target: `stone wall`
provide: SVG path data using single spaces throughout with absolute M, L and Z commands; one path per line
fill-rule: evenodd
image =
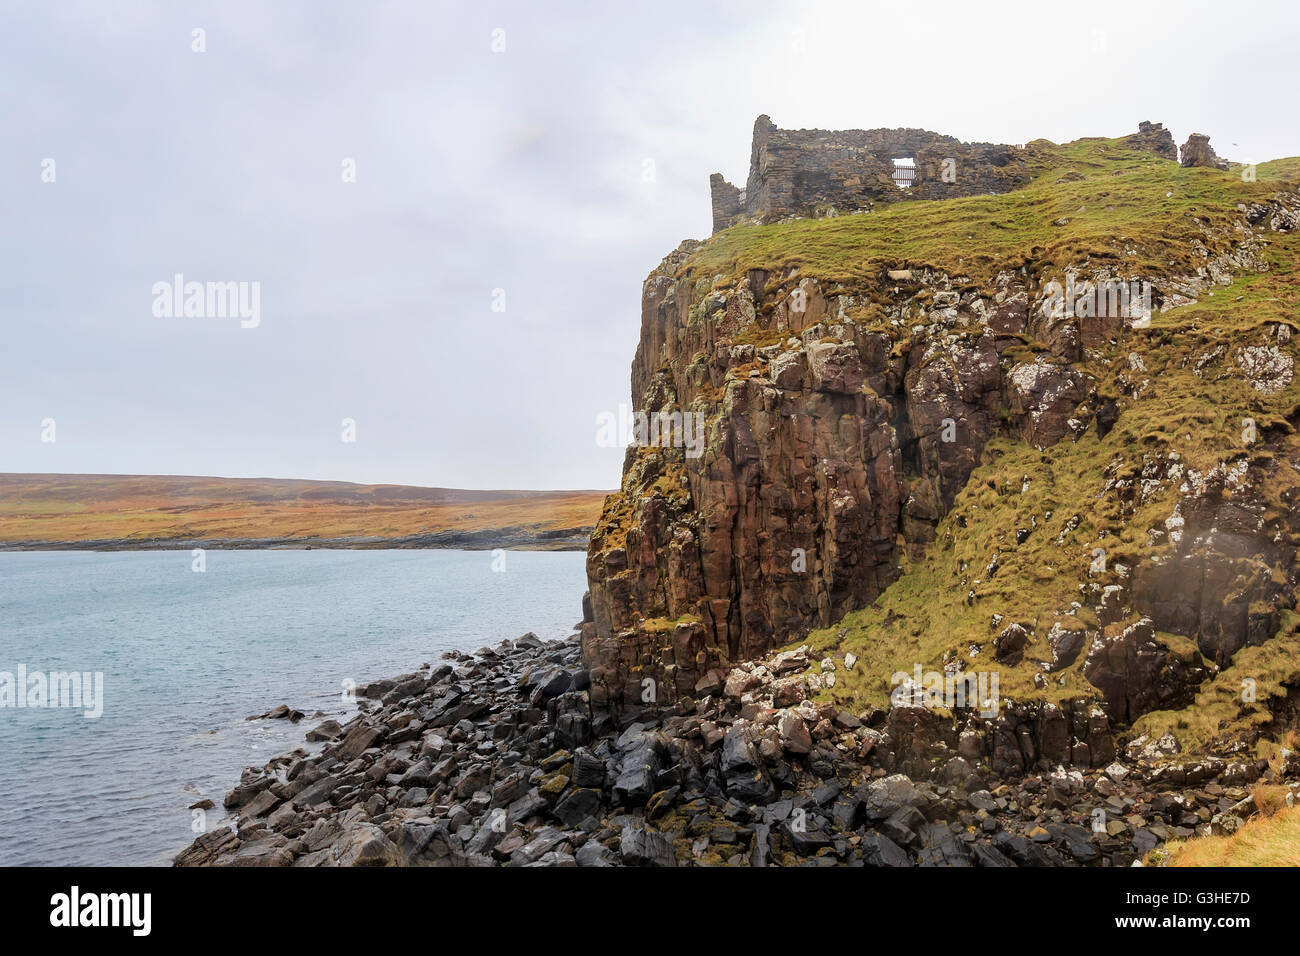
M 716 174 L 710 177 L 714 233 L 742 220 L 776 221 L 793 216 L 814 217 L 869 210 L 879 204 L 912 199 L 932 199 L 1006 192 L 1026 184 L 1030 177 L 1022 150 L 1013 146 L 961 142 L 955 138 L 920 129 L 824 130 L 780 130 L 764 114 L 755 121 L 749 176 L 743 191 Z M 914 184 L 904 189 L 894 182 L 895 159 L 915 159 Z
M 715 173 L 710 176 L 710 186 L 712 207 L 713 231 L 715 233 L 725 228 L 744 213 L 745 192 L 726 181 L 721 174 Z

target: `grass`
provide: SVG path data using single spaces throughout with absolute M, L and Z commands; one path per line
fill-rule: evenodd
M 1287 808 L 1287 798 L 1292 792 L 1291 788 L 1283 785 L 1257 784 L 1251 790 L 1251 798 L 1259 813 L 1266 817 L 1282 811 Z M 1294 795 L 1290 798 L 1294 803 Z
M 1248 821 L 1230 836 L 1207 836 L 1181 841 L 1172 841 L 1148 856 L 1148 862 L 1174 867 L 1243 867 L 1300 866 L 1300 806 L 1284 807 L 1271 813 L 1261 813 Z
M 1300 237 L 1271 233 L 1264 255 L 1270 268 L 1209 291 L 1196 303 L 1169 311 L 1075 364 L 1095 380 L 1098 395 L 1119 399 L 1122 415 L 1104 440 L 1091 428 L 1077 443 L 1068 437 L 1043 453 L 1005 431 L 987 443 L 979 465 L 938 527 L 936 539 L 875 602 L 806 639 L 820 655 L 854 653 L 861 662 L 821 696 L 849 706 L 881 705 L 887 700 L 893 672 L 940 669 L 945 660 L 960 656 L 968 669 L 997 671 L 1003 696 L 1057 700 L 1097 692 L 1082 674 L 1083 658 L 1036 687 L 1037 661 L 1051 659 L 1044 637 L 1053 623 L 1095 631 L 1097 624 L 1086 595 L 1169 548 L 1148 535 L 1170 516 L 1180 495 L 1174 479 L 1137 501 L 1117 489 L 1141 483 L 1147 462 L 1175 457 L 1187 473 L 1248 459 L 1264 476 L 1269 521 L 1283 516 L 1300 494 L 1300 445 L 1293 426 L 1300 408 L 1300 379 L 1273 395 L 1260 394 L 1244 379 L 1234 357 L 1242 346 L 1262 344 L 1277 323 L 1300 329 Z M 876 288 L 882 269 L 929 264 L 978 284 L 1004 268 L 1022 265 L 1031 274 L 1081 261 L 1151 278 L 1191 273 L 1199 263 L 1195 241 L 1220 232 L 1227 250 L 1240 203 L 1260 200 L 1300 176 L 1300 159 L 1262 164 L 1256 184 L 1217 170 L 1191 169 L 1125 148 L 1116 140 L 1083 140 L 1063 147 L 1031 143 L 1035 181 L 1015 194 L 896 204 L 866 215 L 730 228 L 703 245 L 679 268 L 688 275 L 714 274 L 714 285 L 736 282 L 751 268 L 820 278 L 829 293 Z M 1300 681 L 1295 615 L 1286 613 L 1280 639 L 1241 651 L 1231 667 L 1203 686 L 1196 706 L 1183 713 L 1148 715 L 1142 730 L 1174 726 L 1195 745 L 1270 725 L 1269 702 Z M 993 662 L 993 638 L 1010 621 L 1033 627 L 1023 664 L 1008 668 Z M 1174 656 L 1208 666 L 1188 636 L 1161 634 Z M 1260 694 L 1253 706 L 1240 706 L 1240 680 L 1253 678 Z M 1040 348 L 1028 340 L 1003 357 L 1029 361 Z M 1243 422 L 1253 420 L 1261 441 L 1243 442 Z M 1105 549 L 1105 571 L 1091 569 L 1097 548 Z M 995 555 L 997 574 L 985 573 Z
M 228 539 L 404 538 L 408 535 L 524 528 L 542 531 L 594 526 L 606 494 L 598 491 L 550 492 L 480 491 L 288 480 L 200 478 L 169 476 L 121 476 L 0 474 L 0 542 L 38 543 L 147 540 Z
M 1300 235 L 1267 233 L 1256 251 L 1267 271 L 1246 274 L 1089 351 L 1074 365 L 1094 382 L 1096 401 L 1115 401 L 1120 416 L 1104 439 L 1093 428 L 1039 452 L 1017 434 L 1009 411 L 928 545 L 903 554 L 903 574 L 874 601 L 806 639 L 820 655 L 858 657 L 854 670 L 840 669 L 820 699 L 859 709 L 886 704 L 896 671 L 938 670 L 957 657 L 968 672 L 996 671 L 1002 697 L 1058 700 L 1099 694 L 1082 673 L 1085 655 L 1044 679 L 1039 662 L 1051 659 L 1045 636 L 1054 624 L 1095 635 L 1097 594 L 1171 549 L 1164 532 L 1187 476 L 1248 462 L 1265 509 L 1262 519 L 1283 547 L 1297 545 L 1288 512 L 1300 498 L 1300 378 L 1272 395 L 1254 390 L 1236 361 L 1242 348 L 1270 343 L 1279 324 L 1300 333 Z M 1239 250 L 1242 208 L 1300 184 L 1300 157 L 1261 164 L 1252 183 L 1234 170 L 1188 168 L 1112 139 L 1093 138 L 1060 145 L 1037 140 L 1024 152 L 1033 179 L 1011 194 L 891 203 L 869 213 L 732 227 L 703 242 L 673 270 L 690 294 L 687 327 L 699 336 L 715 293 L 749 285 L 757 300 L 755 320 L 708 345 L 779 345 L 786 337 L 771 321 L 778 301 L 804 278 L 816 279 L 824 296 L 851 295 L 840 303 L 860 330 L 884 331 L 896 360 L 913 347 L 908 318 L 930 293 L 886 276 L 888 270 L 934 268 L 961 290 L 986 290 L 1000 273 L 1013 272 L 1032 294 L 1070 267 L 1145 280 L 1168 292 L 1167 280 L 1200 274 L 1211 258 Z M 1247 741 L 1278 729 L 1278 700 L 1300 683 L 1297 615 L 1283 610 L 1278 636 L 1259 647 L 1246 648 L 1217 676 L 1190 635 L 1158 634 L 1172 657 L 1206 672 L 1194 708 L 1146 715 L 1138 729 L 1170 728 L 1191 747 Z M 595 552 L 623 545 L 646 496 L 664 490 L 670 522 L 698 520 L 679 475 L 662 484 L 670 459 L 650 451 L 636 457 L 592 538 Z M 691 394 L 714 420 L 727 416 L 734 375 L 765 370 L 762 355 Z M 1022 664 L 995 664 L 993 638 L 1012 621 L 1033 631 Z M 1003 368 L 1044 355 L 1048 347 L 1027 335 L 1003 341 Z M 1279 585 L 1285 572 L 1245 557 L 1238 574 L 1268 573 Z M 916 297 L 895 324 L 887 316 L 908 294 Z M 1241 681 L 1254 680 L 1256 700 L 1241 701 Z M 950 329 L 953 336 L 981 335 L 983 326 Z M 1151 466 L 1181 470 L 1151 482 Z M 1245 441 L 1247 421 L 1259 440 Z
M 1006 194 L 891 203 L 874 212 L 823 220 L 801 219 L 763 226 L 739 225 L 716 234 L 681 265 L 678 274 L 721 279 L 723 284 L 739 282 L 750 269 L 762 269 L 793 280 L 795 272 L 855 291 L 875 283 L 886 268 L 934 266 L 982 283 L 1002 269 L 1024 267 L 1031 273 L 1082 261 L 1123 267 L 1126 272 L 1149 277 L 1177 273 L 1198 264 L 1194 244 L 1208 228 L 1229 242 L 1237 205 L 1272 196 L 1279 183 L 1300 180 L 1300 159 L 1280 160 L 1258 166 L 1256 183 L 1243 182 L 1239 173 L 1186 167 L 1148 152 L 1127 148 L 1120 139 L 1084 139 L 1060 147 L 1042 140 L 1028 145 L 1026 153 L 1034 178 L 1028 186 Z
M 1192 706 L 1179 710 L 1154 711 L 1142 716 L 1134 725 L 1134 734 L 1147 734 L 1155 738 L 1170 732 L 1180 741 L 1185 750 L 1210 752 L 1236 740 L 1250 741 L 1274 728 L 1276 720 L 1274 703 L 1285 699 L 1290 688 L 1300 687 L 1300 619 L 1292 612 L 1284 613 L 1282 634 L 1259 646 L 1242 648 L 1234 657 L 1232 663 L 1199 689 Z M 1271 746 L 1266 739 L 1258 743 L 1263 757 Z

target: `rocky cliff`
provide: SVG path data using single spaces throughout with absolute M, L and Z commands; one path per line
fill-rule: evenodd
M 1010 193 L 897 204 L 855 216 L 738 226 L 671 252 L 643 284 L 641 335 L 630 376 L 634 403 L 647 414 L 696 414 L 705 423 L 702 455 L 667 441 L 629 446 L 620 491 L 608 499 L 589 548 L 583 648 L 593 706 L 661 705 L 709 691 L 738 663 L 808 636 L 818 658 L 800 691 L 842 703 L 885 703 L 894 673 L 920 667 L 958 676 L 982 667 L 999 672 L 1011 714 L 1034 708 L 1031 749 L 1043 743 L 1044 705 L 1067 716 L 1052 756 L 1091 762 L 1089 720 L 1127 727 L 1144 713 L 1179 708 L 1243 675 L 1264 685 L 1260 700 L 1231 716 L 1264 726 L 1300 668 L 1294 656 L 1300 391 L 1293 379 L 1300 164 L 1290 160 L 1262 166 L 1257 182 L 1217 168 L 1182 168 L 1167 130 L 1148 122 L 1132 137 L 1025 146 L 1026 184 Z M 918 736 L 917 749 L 959 746 L 960 723 Z M 1272 656 L 1251 658 L 1254 677 L 1231 671 L 1241 649 L 1267 646 Z M 984 757 L 997 747 L 997 726 L 963 714 L 982 728 Z
M 1254 179 L 1204 161 L 1181 166 L 1169 132 L 1145 122 L 1133 136 L 1024 147 L 1025 185 L 1003 194 L 896 203 L 873 213 L 730 227 L 704 242 L 685 242 L 648 276 L 631 389 L 643 424 L 591 539 L 581 640 L 542 642 L 531 634 L 357 689 L 358 703 L 307 731 L 305 747 L 247 771 L 224 799 L 232 825 L 212 827 L 177 857 L 177 865 L 770 866 L 1126 866 L 1159 863 L 1194 836 L 1243 834 L 1300 793 L 1300 567 L 1300 385 L 1293 374 L 1300 301 L 1300 159 L 1261 164 Z M 284 705 L 252 720 L 301 717 Z

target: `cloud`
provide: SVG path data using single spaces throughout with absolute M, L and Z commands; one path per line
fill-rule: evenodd
M 0 119 L 7 136 L 0 162 L 0 329 L 9 363 L 0 387 L 0 470 L 268 475 L 477 487 L 613 487 L 623 455 L 595 446 L 595 415 L 628 400 L 628 370 L 639 335 L 639 282 L 682 238 L 708 235 L 710 172 L 744 181 L 753 117 L 763 112 L 786 127 L 922 126 L 970 138 L 1004 142 L 1124 133 L 1146 118 L 1171 125 L 1180 141 L 1195 127 L 1257 159 L 1298 153 L 1296 133 L 1249 84 L 1264 69 L 1271 90 L 1295 88 L 1297 65 L 1283 57 L 1257 67 L 1255 22 L 1275 22 L 1278 41 L 1295 32 L 1296 15 L 1283 4 L 1256 4 L 1238 31 L 1231 20 L 1110 3 L 1079 10 L 968 5 L 663 3 L 647 9 L 583 3 L 398 3 L 327 5 L 306 1 L 277 4 L 62 4 L 9 12 L 0 35 Z M 252 331 L 214 319 L 154 319 L 150 286 L 179 272 L 196 279 L 261 282 L 263 323 Z M 39 442 L 42 418 L 59 420 L 58 447 Z M 338 442 L 340 418 L 358 419 L 358 443 Z M 57 161 L 57 182 L 41 183 L 42 159 Z M 205 29 L 206 53 L 191 52 L 193 29 Z M 506 52 L 491 52 L 492 30 L 505 29 Z M 507 311 L 492 312 L 494 289 L 505 289 Z M 355 161 L 356 183 L 342 182 L 342 163 Z

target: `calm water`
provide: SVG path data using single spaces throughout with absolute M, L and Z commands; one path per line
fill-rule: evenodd
M 468 651 L 531 631 L 546 639 L 568 636 L 580 617 L 585 578 L 583 553 L 508 552 L 504 572 L 493 572 L 490 551 L 208 551 L 204 573 L 193 572 L 189 552 L 86 553 L 0 553 L 0 672 L 103 671 L 104 703 L 100 719 L 86 719 L 81 709 L 0 709 L 0 865 L 164 863 L 192 839 L 190 805 L 206 796 L 218 806 L 207 814 L 209 828 L 221 819 L 221 800 L 245 766 L 259 766 L 278 752 L 300 746 L 317 710 L 341 718 L 347 715 L 341 685 L 405 673 L 453 648 Z M 243 720 L 283 702 L 309 716 L 299 723 Z

